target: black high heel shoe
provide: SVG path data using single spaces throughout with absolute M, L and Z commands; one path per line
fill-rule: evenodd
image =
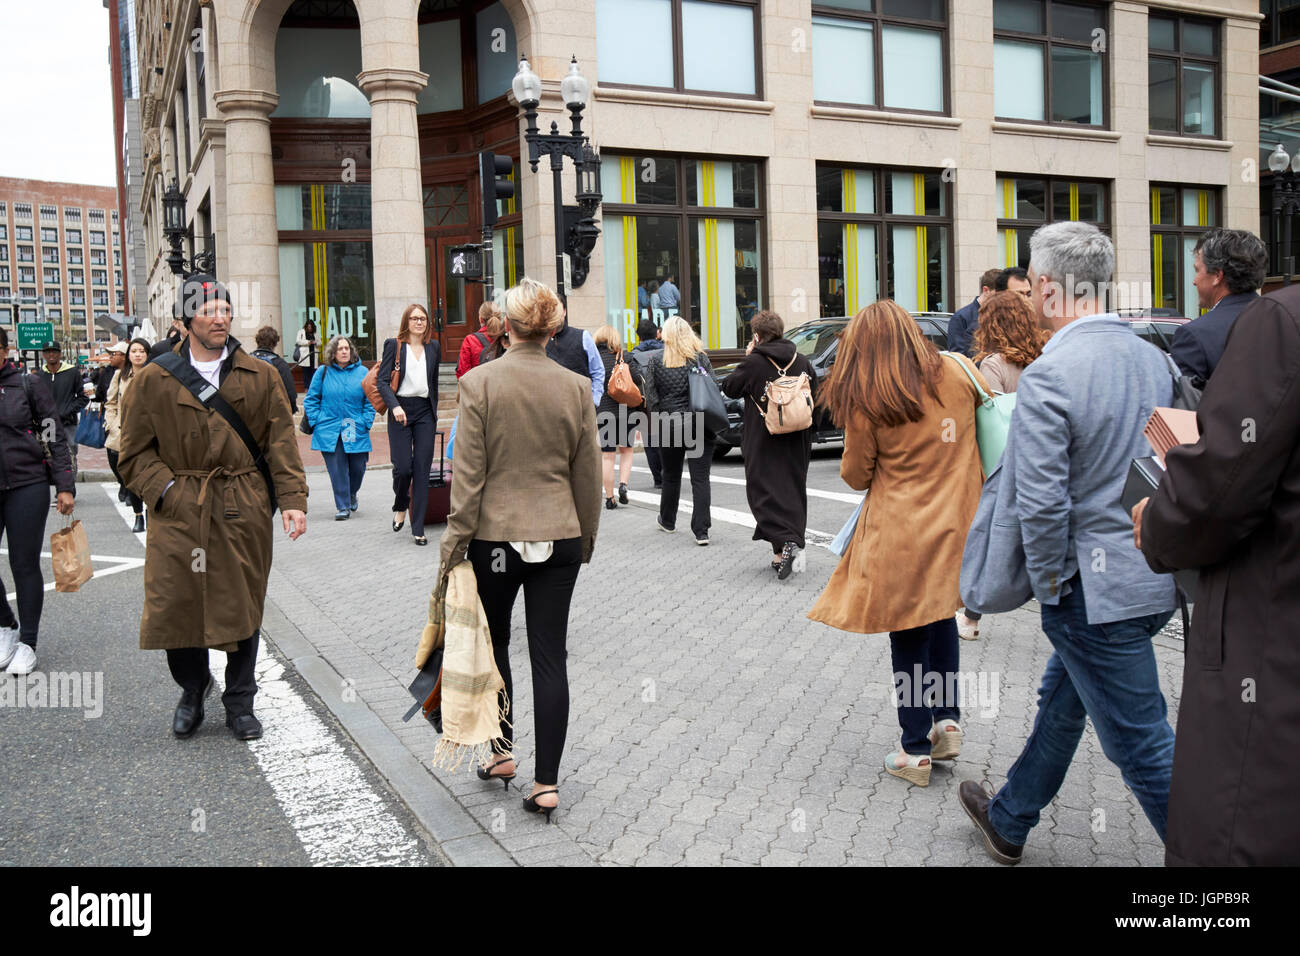
M 538 804 L 536 798 L 544 794 L 553 793 L 557 794 L 558 800 L 558 788 L 551 788 L 551 789 L 539 791 L 538 793 L 523 799 L 523 808 L 527 811 L 533 813 L 541 813 L 545 815 L 549 824 L 551 821 L 551 814 L 557 807 L 547 806 Z
M 499 779 L 503 781 L 503 789 L 508 789 L 509 782 L 515 778 L 516 773 L 504 774 L 495 774 L 491 773 L 492 769 L 501 764 L 513 761 L 514 757 L 503 757 L 486 767 L 480 766 L 476 768 L 476 773 L 480 780 L 486 781 Z

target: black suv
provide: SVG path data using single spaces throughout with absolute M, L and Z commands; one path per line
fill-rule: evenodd
M 851 317 L 827 317 L 809 321 L 790 330 L 785 336 L 796 345 L 797 352 L 810 360 L 816 377 L 816 387 L 820 387 L 833 365 L 840 335 L 849 323 Z M 743 400 L 724 397 L 729 423 L 728 430 L 719 436 L 714 454 L 716 459 L 723 457 L 733 448 L 740 446 L 743 427 Z M 918 313 L 913 316 L 924 334 L 940 349 L 947 349 L 947 330 L 950 313 Z M 819 406 L 815 409 L 813 424 L 813 443 L 843 441 L 843 431 L 832 422 L 827 411 Z M 715 379 L 719 384 L 736 366 L 738 362 L 732 361 L 726 364 L 715 365 Z

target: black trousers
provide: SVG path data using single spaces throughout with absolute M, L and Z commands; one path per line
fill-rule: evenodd
M 226 688 L 221 700 L 229 716 L 253 713 L 253 701 L 258 688 L 255 679 L 255 666 L 260 640 L 260 630 L 238 643 L 236 651 L 228 653 L 225 680 Z M 209 651 L 205 648 L 181 648 L 166 650 L 168 665 L 175 682 L 184 690 L 197 694 L 202 692 L 209 673 Z
M 710 514 L 711 492 L 709 477 L 715 440 L 709 439 L 703 442 L 701 455 L 687 459 L 685 447 L 663 447 L 659 449 L 662 469 L 662 484 L 660 508 L 660 519 L 667 528 L 675 528 L 681 491 L 683 467 L 689 469 L 693 508 L 690 527 L 695 535 L 706 534 L 711 526 Z
M 662 480 L 662 465 L 660 449 L 647 444 L 644 447 L 647 463 L 652 475 L 653 480 L 655 484 L 661 484 Z
M 115 476 L 118 480 L 120 486 L 125 487 L 124 483 L 118 470 L 119 452 L 112 449 L 107 449 L 107 456 L 110 468 Z M 127 500 L 131 507 L 133 512 L 138 515 L 142 513 L 143 509 L 142 500 L 136 495 L 128 489 L 127 492 Z
M 509 720 L 518 728 L 519 705 L 515 696 L 509 659 L 510 624 L 513 606 L 521 586 L 524 590 L 527 636 L 532 675 L 536 756 L 535 782 L 549 786 L 558 785 L 559 766 L 567 734 L 569 702 L 566 641 L 570 605 L 583 553 L 580 538 L 555 541 L 553 554 L 546 562 L 529 564 L 506 542 L 473 540 L 467 551 L 476 575 L 478 591 L 488 619 L 497 667 L 503 677 L 510 704 Z M 513 752 L 513 732 L 505 721 L 500 726 L 506 752 Z
M 7 545 L 10 567 L 14 578 L 18 612 L 17 619 L 6 598 L 7 590 L 0 581 L 0 627 L 20 627 L 20 641 L 36 648 L 40 619 L 43 609 L 44 587 L 40 556 L 45 537 L 46 517 L 50 513 L 49 502 L 50 486 L 42 481 L 0 492 L 0 539 Z
M 411 532 L 414 537 L 425 536 L 424 522 L 427 506 L 428 479 L 432 465 L 436 422 L 431 401 L 427 398 L 398 398 L 408 420 L 405 425 L 398 423 L 390 411 L 388 418 L 388 431 L 390 447 L 390 458 L 393 466 L 394 512 L 409 512 Z

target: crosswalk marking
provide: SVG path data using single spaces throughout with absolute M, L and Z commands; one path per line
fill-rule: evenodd
M 807 496 L 856 505 L 861 500 L 862 494 L 826 491 L 809 487 L 807 491 Z M 746 480 L 710 474 L 710 482 L 713 483 L 746 486 Z M 651 474 L 649 469 L 633 465 L 632 470 L 639 473 Z

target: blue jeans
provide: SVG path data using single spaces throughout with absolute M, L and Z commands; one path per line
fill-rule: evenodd
M 931 751 L 930 731 L 933 723 L 943 719 L 958 720 L 957 675 L 959 654 L 957 626 L 953 616 L 924 626 L 890 633 L 891 656 L 903 751 L 911 755 L 928 755 Z
M 1007 781 L 989 803 L 988 816 L 998 834 L 1012 844 L 1023 845 L 1045 806 L 1057 795 L 1083 733 L 1086 717 L 1091 717 L 1105 754 L 1118 768 L 1161 840 L 1165 839 L 1174 739 L 1158 677 L 1151 638 L 1171 619 L 1171 611 L 1105 624 L 1088 625 L 1083 589 L 1077 576 L 1070 583 L 1073 590 L 1056 606 L 1042 605 L 1042 627 L 1054 649 L 1043 675 L 1036 721 L 1021 755 L 1009 770 Z
M 363 480 L 368 460 L 368 452 L 348 453 L 344 451 L 342 439 L 340 437 L 333 452 L 321 452 L 331 481 L 336 511 L 350 511 L 351 503 L 356 497 Z

